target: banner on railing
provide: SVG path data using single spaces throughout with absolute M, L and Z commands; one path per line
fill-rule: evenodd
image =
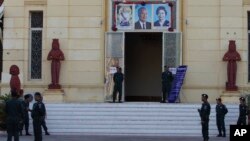
M 184 80 L 187 69 L 187 66 L 183 65 L 184 66 L 180 66 L 177 68 L 174 80 L 172 84 L 172 87 L 170 93 L 168 97 L 168 102 L 171 103 L 172 103 L 176 102 L 176 100 L 179 96 L 180 91 Z

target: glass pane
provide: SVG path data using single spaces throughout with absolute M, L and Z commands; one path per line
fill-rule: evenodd
M 164 64 L 163 66 L 165 66 L 165 65 L 171 67 L 178 67 L 180 64 L 181 55 L 180 57 L 181 47 L 181 33 L 164 33 L 164 54 L 163 52 L 164 60 Z
M 105 65 L 105 100 L 107 101 L 111 101 L 112 99 L 112 93 L 114 84 L 113 81 L 113 73 L 112 71 L 118 66 L 122 68 L 123 71 L 124 69 L 124 40 L 124 34 L 122 33 L 107 33 L 106 36 L 106 42 L 105 49 L 106 47 Z
M 123 53 L 122 49 L 123 43 L 123 33 L 109 33 L 107 34 L 106 51 L 106 57 L 114 57 L 118 58 L 123 57 Z
M 32 31 L 31 34 L 31 79 L 41 79 L 41 75 L 42 61 L 42 31 Z
M 31 28 L 42 28 L 43 26 L 43 12 L 42 11 L 38 11 L 36 12 L 31 12 Z

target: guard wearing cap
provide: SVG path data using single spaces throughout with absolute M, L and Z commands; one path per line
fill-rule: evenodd
M 45 113 L 45 108 L 43 104 L 42 103 L 42 97 L 40 93 L 41 92 L 37 92 L 34 94 L 35 96 L 36 103 L 33 104 L 33 107 L 31 115 L 33 119 L 33 123 L 34 133 L 35 140 L 33 141 L 42 141 L 42 131 L 41 127 L 43 119 L 44 119 Z
M 239 111 L 239 117 L 237 123 L 237 125 L 246 125 L 246 117 L 248 114 L 248 108 L 245 102 L 245 98 L 244 97 L 240 97 L 239 100 L 240 100 Z
M 211 107 L 207 100 L 208 99 L 208 95 L 206 94 L 202 94 L 201 99 L 203 101 L 201 109 L 198 109 L 199 114 L 201 119 L 202 131 L 202 133 L 204 141 L 208 141 L 209 139 L 209 131 L 208 133 L 209 125 L 209 119 Z
M 222 102 L 221 98 L 218 98 L 216 99 L 217 103 L 215 111 L 216 109 L 216 120 L 217 128 L 219 132 L 220 133 L 216 136 L 219 137 L 226 137 L 225 122 L 224 123 L 225 116 L 228 112 L 228 110 L 224 104 Z M 222 133 L 223 131 L 223 135 Z

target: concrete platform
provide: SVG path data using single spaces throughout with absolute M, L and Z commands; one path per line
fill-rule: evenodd
M 162 137 L 163 136 L 145 136 L 127 135 L 128 136 L 122 135 L 116 135 L 112 136 L 108 135 L 78 135 L 74 136 L 56 135 L 57 136 L 52 135 L 50 136 L 43 136 L 43 140 L 46 141 L 59 141 L 57 140 L 64 141 L 201 141 L 203 140 L 202 137 L 175 137 L 169 136 L 171 137 L 166 136 Z M 220 137 L 210 137 L 210 141 L 229 141 L 229 139 L 228 137 L 224 138 Z M 20 141 L 33 141 L 35 137 L 31 136 L 21 136 L 20 139 Z M 6 141 L 6 135 L 0 135 L 0 141 Z

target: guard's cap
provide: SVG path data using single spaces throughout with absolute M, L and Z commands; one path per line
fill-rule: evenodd
M 245 98 L 244 97 L 240 97 L 239 100 L 241 101 L 245 101 Z
M 208 97 L 208 95 L 206 94 L 202 94 L 202 98 L 203 97 L 207 99 Z
M 215 99 L 218 101 L 222 101 L 223 100 L 219 97 Z

